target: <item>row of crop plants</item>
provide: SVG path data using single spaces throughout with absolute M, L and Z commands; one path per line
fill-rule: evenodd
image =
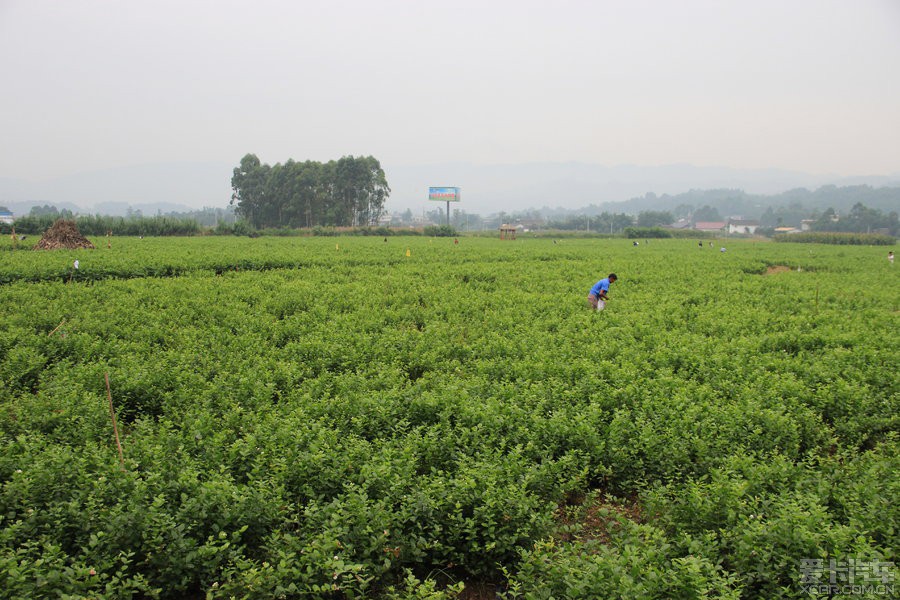
M 0 587 L 10 597 L 357 597 L 444 597 L 455 592 L 434 589 L 450 582 L 490 585 L 508 597 L 549 598 L 803 597 L 801 561 L 857 558 L 873 565 L 893 562 L 897 546 L 897 470 L 896 275 L 861 249 L 785 249 L 780 245 L 741 244 L 722 254 L 667 240 L 636 249 L 618 242 L 536 240 L 508 246 L 489 239 L 393 244 L 377 240 L 242 240 L 235 248 L 216 240 L 178 248 L 132 245 L 128 270 L 152 263 L 190 265 L 182 276 L 139 278 L 130 271 L 89 281 L 32 281 L 31 262 L 7 266 L 16 278 L 0 289 L 0 440 Z M 587 287 L 608 269 L 620 273 L 608 310 L 596 315 L 583 307 Z M 242 257 L 282 265 L 216 273 L 195 266 Z M 122 434 L 124 469 L 118 465 L 104 381 L 107 372 Z M 792 270 L 765 275 L 772 265 L 789 265 Z M 90 254 L 103 261 L 116 247 Z

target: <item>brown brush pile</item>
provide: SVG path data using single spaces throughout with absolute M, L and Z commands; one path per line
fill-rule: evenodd
M 74 220 L 59 219 L 45 232 L 40 240 L 32 249 L 37 250 L 74 249 L 94 249 L 95 247 L 89 240 L 80 234 Z

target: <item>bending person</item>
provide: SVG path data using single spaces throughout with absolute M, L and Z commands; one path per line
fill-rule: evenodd
M 617 280 L 616 274 L 610 273 L 607 277 L 602 279 L 593 285 L 590 290 L 587 299 L 592 309 L 597 310 L 600 302 L 605 303 L 608 299 L 608 293 L 610 285 Z

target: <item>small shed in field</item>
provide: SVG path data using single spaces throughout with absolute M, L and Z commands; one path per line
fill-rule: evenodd
M 516 233 L 517 229 L 516 226 L 508 224 L 501 224 L 500 229 L 500 240 L 516 240 Z

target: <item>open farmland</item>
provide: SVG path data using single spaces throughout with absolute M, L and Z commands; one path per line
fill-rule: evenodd
M 463 597 L 580 598 L 806 598 L 806 586 L 854 563 L 872 588 L 861 597 L 880 597 L 898 556 L 899 447 L 900 267 L 889 266 L 884 248 L 729 242 L 725 254 L 691 240 L 652 240 L 634 248 L 630 241 L 450 238 L 166 238 L 95 240 L 96 251 L 2 252 L 0 280 L 0 594 L 10 598 L 380 598 L 450 598 L 464 584 Z M 610 272 L 618 273 L 606 311 L 594 314 L 584 306 L 588 287 Z M 125 467 L 121 469 L 107 400 L 106 373 L 119 427 Z

